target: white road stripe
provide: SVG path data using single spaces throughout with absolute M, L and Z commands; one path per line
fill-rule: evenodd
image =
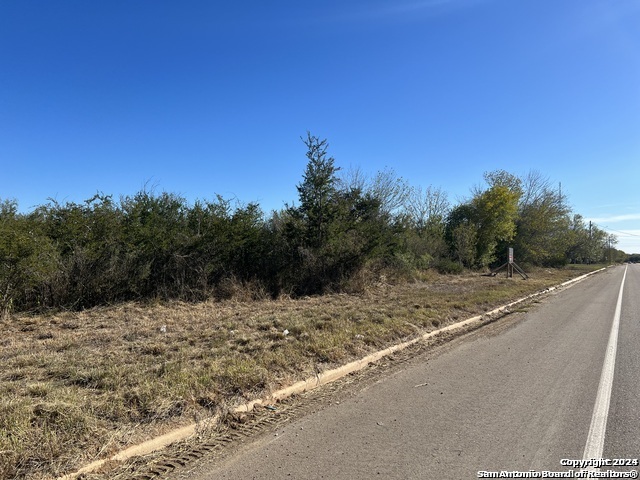
M 624 285 L 627 271 L 627 266 L 625 270 L 621 284 L 618 297 L 612 326 L 599 385 L 588 437 L 583 455 L 583 459 L 585 460 L 602 458 L 607 421 L 613 382 L 619 326 Z M 595 467 L 590 467 L 586 470 L 595 470 Z

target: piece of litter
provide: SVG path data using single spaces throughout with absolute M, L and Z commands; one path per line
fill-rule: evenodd
M 161 331 L 159 332 L 166 333 L 167 329 L 166 325 L 162 325 L 159 330 Z
M 289 334 L 288 328 L 287 330 L 286 328 L 283 332 L 283 335 L 286 336 Z
M 428 383 L 421 383 L 423 384 L 414 385 L 414 388 L 421 387 L 429 385 Z
M 266 405 L 268 406 L 265 406 L 265 408 L 271 411 L 275 411 L 278 409 L 275 407 L 270 405 Z

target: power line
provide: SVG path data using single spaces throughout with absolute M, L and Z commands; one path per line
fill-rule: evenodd
M 629 236 L 640 237 L 640 235 L 622 231 L 615 230 L 610 228 L 606 226 L 603 226 L 603 228 L 607 229 L 607 230 L 625 235 Z

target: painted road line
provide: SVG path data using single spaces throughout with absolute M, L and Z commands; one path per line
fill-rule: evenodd
M 625 267 L 624 273 L 619 292 L 610 335 L 593 412 L 588 436 L 583 456 L 583 460 L 597 459 L 602 458 L 607 421 L 614 375 L 618 336 L 621 313 L 622 300 L 625 280 L 628 267 Z M 590 466 L 586 470 L 595 470 L 596 466 Z

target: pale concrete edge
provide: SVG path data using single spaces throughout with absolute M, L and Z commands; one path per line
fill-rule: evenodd
M 459 329 L 484 318 L 504 313 L 511 307 L 528 300 L 561 288 L 570 286 L 596 273 L 604 271 L 607 267 L 605 267 L 521 298 L 483 314 L 469 318 L 434 331 L 423 334 L 415 338 L 378 351 L 334 369 L 323 372 L 314 377 L 300 381 L 277 391 L 264 398 L 256 399 L 235 408 L 233 412 L 237 413 L 250 411 L 257 405 L 269 404 L 335 381 L 353 372 L 363 369 L 369 364 L 393 353 L 404 349 L 416 343 L 433 337 L 441 333 Z M 198 424 L 194 423 L 175 430 L 163 435 L 146 441 L 140 444 L 129 447 L 106 459 L 97 460 L 83 467 L 75 472 L 58 478 L 57 480 L 73 480 L 79 475 L 97 470 L 106 463 L 112 461 L 123 461 L 135 456 L 148 454 L 166 447 L 172 443 L 186 439 L 195 434 Z M 218 415 L 209 420 L 215 422 Z

